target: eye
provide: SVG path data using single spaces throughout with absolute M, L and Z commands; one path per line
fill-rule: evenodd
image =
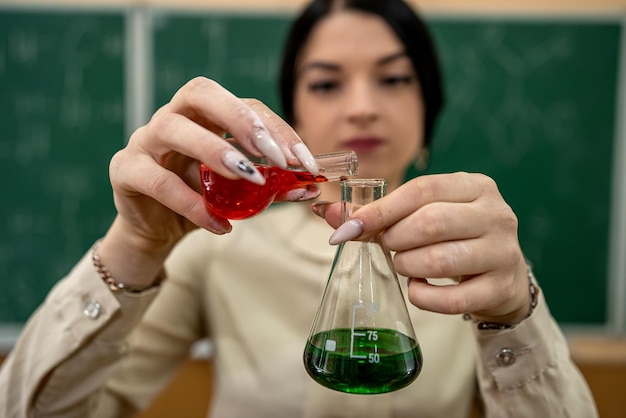
M 311 92 L 327 93 L 339 88 L 339 82 L 332 80 L 319 80 L 321 81 L 312 82 L 308 84 L 308 90 Z
M 388 76 L 381 77 L 380 84 L 387 86 L 393 86 L 410 85 L 416 81 L 416 77 L 412 75 L 392 75 Z

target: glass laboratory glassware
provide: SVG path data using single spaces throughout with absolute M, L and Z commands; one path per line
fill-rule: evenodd
M 301 186 L 332 181 L 338 181 L 355 177 L 358 171 L 358 163 L 356 153 L 353 151 L 322 154 L 314 156 L 319 168 L 319 175 L 313 175 L 302 166 L 292 167 L 285 169 L 260 163 L 253 163 L 265 178 L 265 185 L 258 185 L 243 179 L 229 179 L 218 174 L 203 164 L 199 167 L 204 201 L 207 210 L 228 219 L 237 220 L 249 218 L 256 215 L 266 209 L 280 192 L 289 190 Z
M 321 385 L 342 392 L 361 394 L 374 394 L 394 391 L 406 386 L 416 379 L 422 368 L 422 357 L 396 273 L 393 267 L 390 252 L 383 246 L 380 234 L 366 241 L 347 241 L 338 247 L 328 280 L 306 344 L 303 359 L 308 374 Z M 386 179 L 354 179 L 341 182 L 344 223 L 356 209 L 383 196 L 386 188 Z

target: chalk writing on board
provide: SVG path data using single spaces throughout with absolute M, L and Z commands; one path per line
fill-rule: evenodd
M 235 59 L 233 63 L 234 67 L 233 69 L 236 75 L 242 77 L 248 77 L 258 82 L 265 83 L 275 83 L 278 64 L 277 60 L 271 59 L 266 52 L 257 50 L 253 55 Z
M 122 12 L 108 13 L 89 11 L 74 11 L 0 10 L 0 92 L 0 121 L 3 128 L 0 133 L 0 180 L 2 193 L 9 197 L 0 206 L 0 279 L 15 282 L 6 292 L 0 293 L 0 322 L 22 322 L 31 313 L 56 281 L 63 277 L 94 240 L 105 232 L 114 213 L 107 173 L 109 158 L 124 144 L 124 18 Z
M 7 59 L 6 54 L 7 56 L 6 46 L 4 45 L 0 45 L 0 76 L 1 76 L 5 73 L 7 64 Z
M 508 166 L 514 166 L 529 153 L 537 131 L 548 131 L 550 140 L 559 143 L 567 140 L 576 126 L 577 116 L 575 103 L 569 102 L 566 96 L 546 107 L 536 103 L 536 97 L 529 96 L 529 83 L 542 72 L 551 74 L 571 57 L 575 49 L 568 34 L 557 34 L 523 45 L 512 45 L 506 37 L 507 29 L 504 25 L 495 23 L 486 26 L 470 39 L 443 39 L 441 51 L 447 51 L 443 57 L 449 72 L 457 72 L 464 77 L 453 77 L 447 87 L 448 101 L 455 110 L 466 116 L 464 120 L 472 120 L 490 145 L 493 158 Z M 462 119 L 448 120 L 441 128 L 446 133 L 441 136 L 444 147 L 456 139 L 463 138 Z M 485 101 L 486 87 L 491 88 L 491 100 Z
M 228 30 L 227 23 L 222 19 L 214 17 L 205 20 L 201 26 L 201 32 L 207 42 L 207 46 L 208 50 L 206 55 L 207 61 L 207 66 L 204 74 L 209 75 L 213 78 L 220 79 L 224 77 L 224 71 L 227 70 L 223 64 L 228 58 Z

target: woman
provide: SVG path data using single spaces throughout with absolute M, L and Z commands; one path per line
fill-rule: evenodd
M 517 240 L 517 219 L 491 179 L 479 174 L 460 173 L 421 177 L 401 185 L 407 168 L 426 151 L 442 101 L 437 64 L 428 34 L 418 17 L 400 0 L 314 0 L 295 22 L 287 44 L 281 81 L 285 113 L 295 132 L 258 101 L 243 102 L 210 80 L 196 79 L 185 85 L 111 161 L 110 173 L 118 215 L 106 235 L 53 290 L 41 309 L 34 314 L 0 375 L 2 416 L 128 417 L 149 403 L 186 357 L 190 346 L 200 338 L 211 337 L 215 347 L 216 387 L 211 413 L 214 417 L 329 417 L 352 416 L 385 417 L 466 417 L 478 380 L 487 416 L 597 416 L 589 389 L 569 358 L 566 343 L 533 282 Z M 410 313 L 425 358 L 420 378 L 403 390 L 383 395 L 357 396 L 331 391 L 310 380 L 302 364 L 302 352 L 331 264 L 337 242 L 363 238 L 383 230 L 385 243 L 395 252 L 394 264 L 400 274 L 410 278 L 407 290 Z M 200 160 L 224 176 L 264 182 L 242 154 L 223 138 L 227 130 L 249 152 L 265 155 L 278 165 L 301 163 L 316 171 L 311 154 L 350 149 L 358 153 L 360 177 L 383 177 L 389 181 L 389 195 L 361 209 L 339 227 L 338 195 L 338 184 L 293 190 L 280 197 L 284 200 L 308 200 L 320 195 L 312 213 L 309 202 L 284 204 L 235 225 L 206 211 L 199 193 L 198 166 Z

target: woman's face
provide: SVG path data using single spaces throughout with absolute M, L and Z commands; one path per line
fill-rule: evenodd
M 383 20 L 377 16 L 355 11 L 341 11 L 330 15 L 321 21 L 312 32 L 299 57 L 294 96 L 295 128 L 314 154 L 353 149 L 359 156 L 359 177 L 366 178 L 381 177 L 388 180 L 390 189 L 401 184 L 406 168 L 411 164 L 423 143 L 423 105 L 420 86 L 410 59 L 405 53 L 403 45 Z

